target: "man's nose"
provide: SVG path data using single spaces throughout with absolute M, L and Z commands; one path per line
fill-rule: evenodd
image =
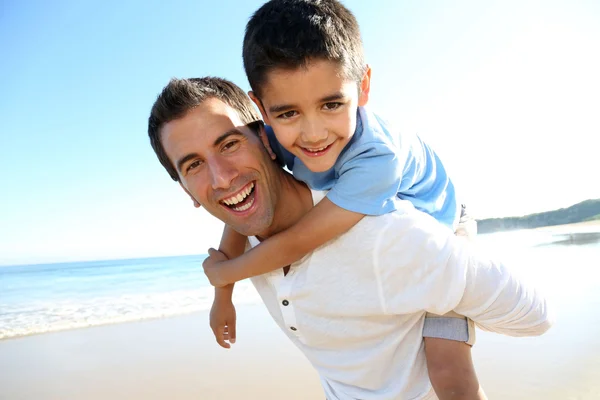
M 302 130 L 302 138 L 305 143 L 317 143 L 325 141 L 327 139 L 328 133 L 326 128 L 324 124 L 317 117 L 312 119 L 307 119 L 303 125 Z
M 210 164 L 211 184 L 213 189 L 227 189 L 231 186 L 231 182 L 238 176 L 238 171 L 234 163 L 231 162 L 225 158 L 219 157 L 210 161 L 209 166 Z

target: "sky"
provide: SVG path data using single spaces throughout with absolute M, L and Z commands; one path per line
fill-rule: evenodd
M 262 0 L 118 1 L 30 1 L 0 0 L 0 265 L 206 253 L 207 248 L 218 244 L 222 225 L 203 210 L 198 210 L 157 161 L 147 139 L 147 119 L 154 100 L 170 78 L 212 75 L 226 78 L 249 90 L 242 66 L 241 47 L 245 23 Z M 600 113 L 600 2 L 592 0 L 552 1 L 447 1 L 347 0 L 343 2 L 355 14 L 361 26 L 367 61 L 373 70 L 370 107 L 405 131 L 417 132 L 442 157 L 462 199 L 477 218 L 520 215 L 568 206 L 589 198 L 600 198 L 599 159 Z

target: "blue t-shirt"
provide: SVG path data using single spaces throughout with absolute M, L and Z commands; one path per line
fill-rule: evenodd
M 454 187 L 437 155 L 415 134 L 400 134 L 390 131 L 388 124 L 365 107 L 359 107 L 358 111 L 356 132 L 341 153 L 333 167 L 326 172 L 311 172 L 301 160 L 283 148 L 277 141 L 271 128 L 267 126 L 267 132 L 271 146 L 278 157 L 293 174 L 296 179 L 303 181 L 313 190 L 329 190 L 327 197 L 337 206 L 355 212 L 367 215 L 379 215 L 395 211 L 398 200 L 408 200 L 418 209 L 430 215 L 454 231 L 458 216 L 458 212 Z

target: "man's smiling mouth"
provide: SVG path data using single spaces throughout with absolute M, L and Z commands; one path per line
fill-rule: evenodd
M 254 203 L 255 199 L 254 195 L 255 183 L 251 182 L 243 188 L 238 192 L 236 194 L 221 200 L 220 203 L 232 210 L 238 212 L 242 212 L 248 210 Z

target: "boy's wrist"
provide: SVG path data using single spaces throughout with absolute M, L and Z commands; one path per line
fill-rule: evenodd
M 234 284 L 229 284 L 229 285 L 221 287 L 215 288 L 215 301 L 231 301 L 234 287 Z

